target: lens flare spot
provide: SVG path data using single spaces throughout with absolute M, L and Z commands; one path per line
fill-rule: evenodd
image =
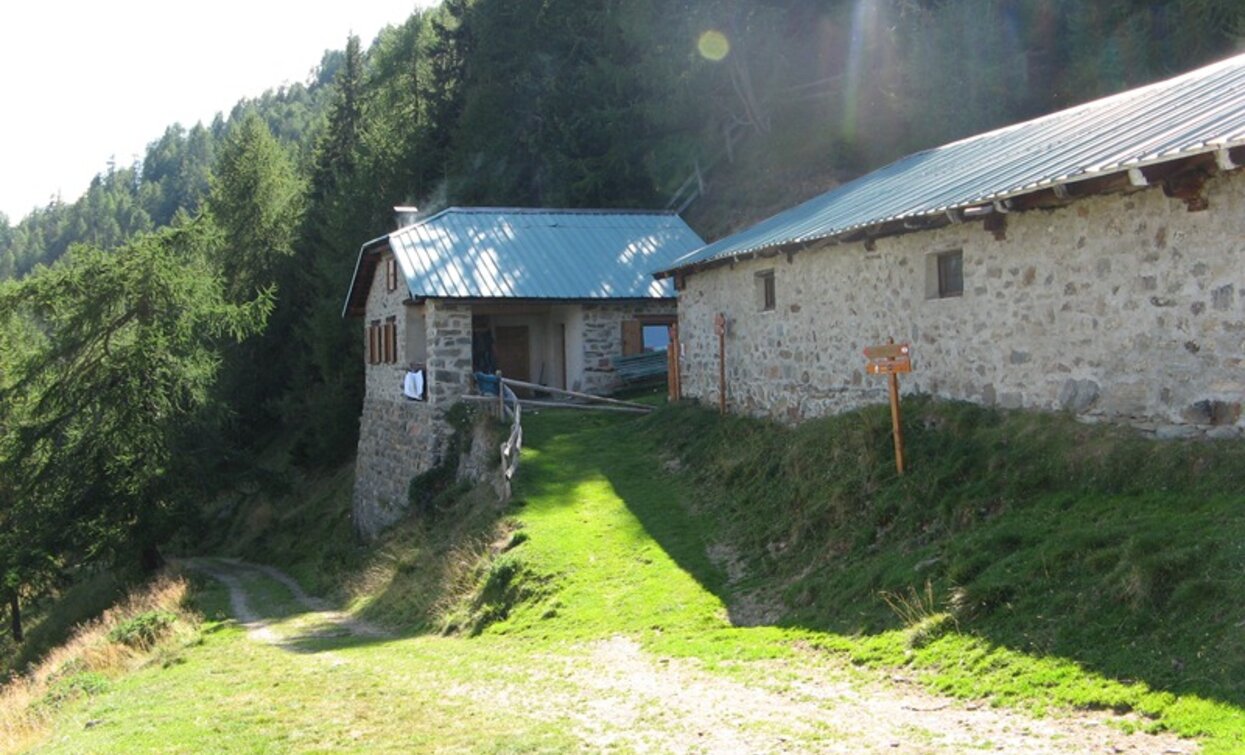
M 698 51 L 705 59 L 713 61 L 721 61 L 730 53 L 730 42 L 722 32 L 711 29 L 701 34 L 697 43 Z

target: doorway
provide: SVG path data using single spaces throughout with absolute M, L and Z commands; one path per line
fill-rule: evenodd
M 528 326 L 498 326 L 493 329 L 495 338 L 493 346 L 497 370 L 501 371 L 504 377 L 531 383 L 530 356 L 530 335 Z

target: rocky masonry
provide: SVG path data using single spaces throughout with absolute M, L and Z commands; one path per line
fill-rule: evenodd
M 584 370 L 582 391 L 593 394 L 609 393 L 618 387 L 619 381 L 612 364 L 612 359 L 623 353 L 622 334 L 622 322 L 645 316 L 672 316 L 676 313 L 674 304 L 668 300 L 647 302 L 587 304 L 583 307 L 584 317 L 583 328 Z
M 361 419 L 353 503 L 354 523 L 357 530 L 364 538 L 371 539 L 403 516 L 408 507 L 408 484 L 413 477 L 438 465 L 448 429 L 439 407 L 430 404 L 369 398 L 364 403 Z
M 393 318 L 397 325 L 398 362 L 386 364 L 366 364 L 366 396 L 361 416 L 353 504 L 354 525 L 363 538 L 371 539 L 400 518 L 409 507 L 408 488 L 411 478 L 440 464 L 449 428 L 443 412 L 469 388 L 471 357 L 471 307 L 427 300 L 423 305 L 406 305 L 407 292 L 403 285 L 387 292 L 384 277 L 385 259 L 376 268 L 367 303 L 368 323 Z M 426 367 L 427 383 L 427 402 L 411 401 L 402 395 L 402 381 L 410 365 Z M 410 328 L 423 328 L 426 353 L 422 355 L 409 354 Z
M 794 421 L 884 400 L 884 380 L 864 375 L 863 347 L 891 338 L 912 343 L 914 372 L 901 381 L 905 392 L 923 392 L 990 405 L 1072 411 L 1088 420 L 1129 421 L 1160 437 L 1238 437 L 1242 428 L 1241 404 L 1245 386 L 1245 178 L 1239 170 L 1208 181 L 1209 210 L 1190 212 L 1183 201 L 1166 198 L 1160 189 L 1082 199 L 1060 209 L 1009 214 L 1001 241 L 976 222 L 877 240 L 872 251 L 862 243 L 815 247 L 792 255 L 749 260 L 692 274 L 679 298 L 684 394 L 716 403 L 718 392 L 718 339 L 714 332 L 714 315 L 725 312 L 728 401 L 734 411 Z M 937 254 L 962 252 L 963 295 L 939 298 Z M 772 270 L 776 307 L 763 312 L 757 282 Z
M 363 334 L 366 339 L 366 325 L 392 322 L 396 325 L 397 361 L 365 364 L 366 395 L 360 421 L 353 505 L 355 527 L 364 538 L 371 539 L 403 516 L 409 506 L 408 487 L 412 478 L 442 463 L 450 430 L 444 414 L 462 395 L 472 392 L 472 340 L 473 314 L 471 305 L 435 299 L 412 304 L 404 284 L 388 291 L 385 275 L 388 253 L 377 264 L 368 296 Z M 674 315 L 672 300 L 645 302 L 616 301 L 582 304 L 582 317 L 571 320 L 582 326 L 582 333 L 568 334 L 568 349 L 582 347 L 582 378 L 575 377 L 576 385 L 587 392 L 602 393 L 616 389 L 618 382 L 611 360 L 622 352 L 622 323 L 644 315 Z M 426 370 L 427 401 L 411 401 L 402 394 L 402 382 L 411 366 Z M 459 470 L 477 480 L 492 473 L 493 450 L 481 451 L 473 441 L 473 460 Z

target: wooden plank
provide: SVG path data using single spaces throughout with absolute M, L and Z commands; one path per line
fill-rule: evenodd
M 535 384 L 508 378 L 504 378 L 503 383 L 517 387 L 532 389 L 551 393 L 558 394 L 616 405 L 639 408 L 650 412 L 653 408 L 647 405 L 599 396 L 570 390 Z
M 899 475 L 903 475 L 905 471 L 904 446 L 901 417 L 898 378 L 892 372 L 889 376 L 889 396 L 892 418 L 892 430 L 897 470 Z
M 865 347 L 864 354 L 868 359 L 894 359 L 907 356 L 910 350 L 909 344 L 883 344 L 881 345 Z
M 669 401 L 681 401 L 680 368 L 679 356 L 680 352 L 678 323 L 676 322 L 669 325 L 669 335 L 667 351 L 668 356 L 667 361 L 667 384 Z
M 626 320 L 621 323 L 622 353 L 623 356 L 631 356 L 643 353 L 643 340 L 642 323 L 638 320 Z
M 866 364 L 866 373 L 873 375 L 907 373 L 912 372 L 911 361 L 907 356 L 896 359 L 890 359 L 872 360 Z
M 518 404 L 523 407 L 608 411 L 631 413 L 651 413 L 654 408 L 641 405 L 634 407 L 623 406 L 623 407 L 564 402 L 534 400 L 530 399 L 519 399 Z M 461 400 L 476 403 L 496 403 L 496 399 L 491 396 L 483 396 L 466 394 L 459 397 Z

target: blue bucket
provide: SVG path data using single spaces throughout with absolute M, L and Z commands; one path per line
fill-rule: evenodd
M 479 372 L 475 372 L 474 377 L 478 390 L 483 395 L 499 395 L 499 387 L 500 381 L 497 376 Z

